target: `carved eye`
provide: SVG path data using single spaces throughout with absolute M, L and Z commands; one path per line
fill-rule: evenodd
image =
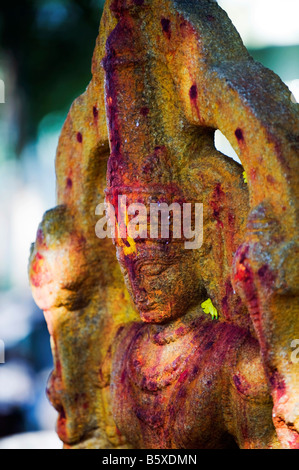
M 148 276 L 156 276 L 160 274 L 166 270 L 168 266 L 169 265 L 156 263 L 154 264 L 147 264 L 140 267 L 140 272 Z

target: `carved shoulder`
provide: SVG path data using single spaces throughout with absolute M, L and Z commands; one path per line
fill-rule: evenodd
M 266 375 L 263 367 L 259 345 L 257 341 L 252 337 L 248 337 L 237 352 L 235 358 L 234 364 L 231 365 L 229 376 L 229 388 L 227 396 L 228 400 L 224 409 L 224 415 L 227 431 L 235 438 L 236 442 L 240 448 L 281 448 L 272 419 L 272 415 L 273 401 L 267 384 Z
M 117 368 L 122 367 L 123 363 L 123 358 L 124 354 L 129 346 L 136 332 L 140 327 L 140 323 L 132 322 L 125 325 L 120 325 L 117 330 L 114 338 L 112 343 L 108 349 L 101 366 L 99 370 L 99 384 L 100 388 L 104 388 L 109 386 L 111 381 L 111 376 L 114 370 L 113 368 L 113 364 L 117 364 Z
M 271 396 L 268 387 L 265 373 L 261 358 L 261 355 L 259 345 L 256 339 L 249 337 L 243 344 L 237 354 L 235 364 L 231 371 L 230 380 L 231 389 L 236 391 L 238 395 L 244 399 L 250 400 L 255 402 L 270 403 L 271 401 Z

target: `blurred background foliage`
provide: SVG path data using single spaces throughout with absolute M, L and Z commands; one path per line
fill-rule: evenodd
M 52 367 L 49 337 L 43 315 L 33 302 L 27 279 L 27 263 L 30 245 L 34 240 L 38 224 L 45 210 L 55 206 L 55 182 L 54 157 L 60 130 L 72 101 L 86 89 L 91 77 L 91 61 L 104 0 L 16 0 L 13 2 L 2 2 L 0 9 L 0 78 L 5 84 L 5 103 L 0 105 L 0 338 L 5 343 L 5 363 L 0 365 L 0 437 L 31 431 L 50 432 L 39 442 L 36 433 L 31 441 L 14 441 L 0 440 L 0 448 L 15 447 L 61 447 L 54 433 L 56 413 L 48 403 L 44 392 L 48 376 Z M 299 101 L 299 0 L 219 0 L 219 4 L 227 11 L 253 57 L 276 72 L 290 86 L 290 99 Z M 237 159 L 230 145 L 217 130 L 215 142 L 218 149 Z
M 81 0 L 30 0 L 15 0 L 13 5 L 9 2 L 3 2 L 1 7 L 0 28 L 2 68 L 7 68 L 9 79 L 14 78 L 14 85 L 18 92 L 18 103 L 16 119 L 17 130 L 14 145 L 14 150 L 19 157 L 28 141 L 36 138 L 39 123 L 45 115 L 54 112 L 67 110 L 73 99 L 84 90 L 90 79 L 91 58 L 98 30 L 103 2 L 98 0 L 91 1 Z

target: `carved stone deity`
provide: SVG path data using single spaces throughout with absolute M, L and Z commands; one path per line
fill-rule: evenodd
M 251 58 L 226 13 L 212 0 L 106 0 L 92 63 L 92 79 L 85 93 L 73 102 L 62 131 L 56 155 L 57 207 L 45 213 L 31 251 L 29 273 L 34 298 L 44 312 L 50 334 L 54 365 L 47 390 L 51 402 L 58 412 L 57 431 L 66 448 L 147 448 L 151 449 L 252 448 L 299 448 L 299 367 L 294 349 L 299 339 L 299 222 L 299 108 L 290 98 L 290 92 L 276 75 Z M 183 220 L 174 227 L 174 211 L 170 211 L 169 236 L 120 236 L 119 198 L 125 196 L 125 206 L 150 208 L 174 204 L 182 213 L 188 204 L 202 204 L 203 242 L 195 248 L 187 249 Z M 116 229 L 110 237 L 98 238 L 94 230 L 101 214 L 95 209 L 104 202 L 115 209 Z M 217 128 L 226 136 L 239 156 L 243 166 L 217 151 L 214 145 L 214 133 Z M 146 216 L 143 224 L 146 229 L 151 223 Z M 128 212 L 126 226 L 133 214 Z

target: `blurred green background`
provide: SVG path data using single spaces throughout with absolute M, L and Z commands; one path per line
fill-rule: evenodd
M 91 77 L 91 61 L 103 5 L 103 0 L 17 0 L 13 2 L 2 2 L 0 9 L 0 78 L 5 83 L 5 103 L 0 103 L 0 343 L 5 345 L 5 363 L 0 364 L 0 438 L 21 433 L 36 432 L 22 437 L 0 440 L 0 448 L 42 447 L 59 448 L 61 444 L 54 433 L 56 414 L 47 401 L 44 390 L 52 365 L 49 337 L 42 313 L 33 302 L 27 279 L 27 266 L 30 244 L 34 241 L 37 228 L 44 212 L 55 205 L 55 183 L 54 160 L 59 133 L 72 101 L 86 89 Z M 290 87 L 290 99 L 299 101 L 299 0 L 219 0 L 219 4 L 227 11 L 253 57 L 277 73 Z M 219 149 L 233 158 L 237 157 L 224 137 L 217 130 L 215 143 Z

